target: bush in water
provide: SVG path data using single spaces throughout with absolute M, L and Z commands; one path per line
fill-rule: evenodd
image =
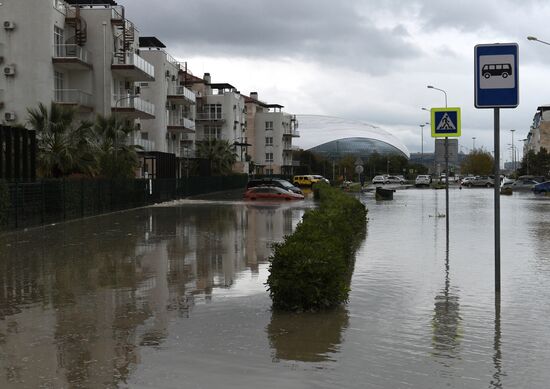
M 286 237 L 283 242 L 274 245 L 274 252 L 270 259 L 270 273 L 267 283 L 274 308 L 283 310 L 306 311 L 332 307 L 347 301 L 349 295 L 351 276 L 353 271 L 355 251 L 364 236 L 366 225 L 366 208 L 359 200 L 327 185 L 318 185 L 317 189 L 320 202 L 319 208 L 307 212 L 293 234 Z

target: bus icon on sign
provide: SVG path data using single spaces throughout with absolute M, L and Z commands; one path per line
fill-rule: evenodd
M 498 64 L 485 64 L 482 68 L 482 74 L 485 79 L 489 79 L 493 76 L 501 76 L 502 78 L 506 78 L 512 74 L 512 68 L 511 64 L 507 63 L 502 63 Z

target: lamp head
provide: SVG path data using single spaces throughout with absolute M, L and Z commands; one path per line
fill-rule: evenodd
M 532 36 L 528 36 L 527 39 L 530 40 L 536 40 L 534 41 L 538 40 L 536 37 Z
M 435 88 L 431 85 L 428 85 L 427 88 L 431 89 Z

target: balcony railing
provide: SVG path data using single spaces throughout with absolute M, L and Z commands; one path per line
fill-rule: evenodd
M 168 122 L 168 126 L 184 127 L 187 129 L 194 130 L 195 128 L 195 123 L 194 121 L 184 117 L 180 115 L 169 115 Z
M 54 95 L 54 99 L 56 103 L 65 104 L 72 104 L 91 107 L 92 105 L 92 95 L 81 90 L 75 89 L 56 89 Z
M 194 103 L 196 102 L 196 97 L 194 92 L 193 92 L 189 89 L 183 86 L 173 86 L 175 87 L 170 87 L 168 90 L 168 96 L 182 96 Z
M 132 140 L 129 140 L 127 143 L 139 146 L 144 150 L 142 151 L 155 151 L 155 142 L 150 140 L 142 139 L 136 139 Z
M 74 44 L 67 44 L 63 45 L 54 45 L 54 55 L 53 53 L 54 58 L 66 58 L 77 59 L 83 62 L 88 63 L 88 51 L 82 47 Z
M 113 54 L 113 65 L 130 65 L 134 66 L 142 71 L 148 75 L 152 78 L 154 78 L 154 66 L 138 55 L 134 53 L 126 53 L 123 57 L 119 57 Z
M 286 166 L 292 166 L 293 164 L 293 160 L 290 158 L 285 158 L 287 159 L 283 159 L 283 165 Z
M 286 128 L 283 133 L 284 135 L 288 135 L 294 137 L 300 137 L 299 131 L 298 131 L 294 129 L 290 129 Z
M 197 120 L 216 121 L 220 121 L 224 120 L 222 112 L 198 112 L 197 115 Z
M 126 108 L 134 109 L 141 112 L 144 112 L 150 115 L 154 116 L 155 106 L 151 103 L 144 100 L 138 97 L 134 97 L 123 95 L 113 95 L 112 107 L 116 109 L 121 108 Z

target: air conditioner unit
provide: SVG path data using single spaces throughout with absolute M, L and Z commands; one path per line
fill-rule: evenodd
M 15 75 L 15 68 L 12 64 L 12 66 L 8 66 L 4 67 L 4 75 L 8 76 L 12 76 Z
M 4 117 L 6 121 L 15 121 L 16 119 L 16 114 L 13 112 L 5 112 Z
M 11 21 L 4 21 L 3 25 L 5 30 L 13 30 L 15 27 L 15 23 Z

